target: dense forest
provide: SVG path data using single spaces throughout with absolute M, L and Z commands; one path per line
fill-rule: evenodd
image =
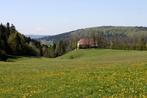
M 99 44 L 97 48 L 102 48 L 117 49 L 136 50 L 147 50 L 147 28 L 145 27 L 122 27 L 106 26 L 90 28 L 82 29 L 77 30 L 57 35 L 53 36 L 48 36 L 35 40 L 37 39 L 32 39 L 29 37 L 27 37 L 22 34 L 18 32 L 13 24 L 7 23 L 6 25 L 0 24 L 0 60 L 7 60 L 8 57 L 15 56 L 30 56 L 41 57 L 41 56 L 54 58 L 62 55 L 69 51 L 73 50 L 77 48 L 77 43 L 81 38 L 92 39 Z
M 18 32 L 13 24 L 7 23 L 6 25 L 0 24 L 0 60 L 5 60 L 9 57 L 14 56 L 38 56 L 36 57 L 44 56 L 43 52 L 45 45 L 43 45 L 38 41 L 32 39 L 28 37 L 26 37 Z

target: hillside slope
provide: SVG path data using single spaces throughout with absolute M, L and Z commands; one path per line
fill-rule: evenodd
M 8 22 L 7 25 L 5 25 L 1 24 L 0 27 L 0 60 L 5 60 L 7 56 L 7 55 L 18 56 L 42 56 L 42 46 L 40 42 L 32 39 L 28 37 L 27 37 L 22 34 L 18 32 L 13 24 L 10 27 L 10 25 Z
M 91 62 L 104 63 L 104 62 L 107 63 L 118 63 L 116 62 L 120 63 L 118 62 L 123 63 L 140 62 L 147 61 L 147 52 L 145 51 L 128 50 L 121 50 L 105 49 L 82 49 L 78 50 L 74 50 L 58 58 L 60 59 L 80 61 L 83 61 L 83 59 L 86 63 L 87 61 Z
M 80 29 L 73 31 L 60 34 L 52 36 L 48 36 L 40 38 L 38 39 L 40 40 L 55 41 L 70 39 L 74 36 L 72 35 L 78 35 L 79 38 L 87 36 L 89 33 L 96 32 L 105 32 L 105 34 L 118 34 L 122 33 L 126 35 L 130 35 L 130 36 L 134 34 L 139 35 L 143 35 L 143 34 L 147 35 L 147 27 L 135 27 L 131 26 L 133 27 L 129 26 L 102 26 L 100 27 L 94 27 L 82 29 Z
M 92 40 L 97 44 L 96 48 L 114 49 L 131 50 L 147 50 L 147 27 L 133 27 L 125 26 L 127 27 L 121 26 L 100 26 L 102 27 L 97 27 L 81 29 L 65 33 L 53 36 L 45 37 L 38 40 L 41 40 L 52 41 L 56 43 L 61 41 L 61 42 L 65 43 L 65 50 L 72 50 L 77 48 L 77 43 L 78 43 L 80 39 L 91 40 Z M 86 45 L 85 43 L 78 46 L 85 48 L 89 47 L 91 45 Z

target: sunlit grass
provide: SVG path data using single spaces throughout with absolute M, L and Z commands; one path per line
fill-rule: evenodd
M 111 50 L 107 49 L 103 50 L 97 49 L 93 49 L 89 50 L 76 50 L 56 59 L 42 58 L 21 58 L 14 61 L 16 62 L 0 62 L 0 97 L 5 98 L 18 98 L 16 97 L 24 98 L 28 98 L 32 97 L 37 98 L 93 98 L 112 97 L 117 98 L 130 97 L 143 98 L 147 97 L 147 51 L 137 51 Z

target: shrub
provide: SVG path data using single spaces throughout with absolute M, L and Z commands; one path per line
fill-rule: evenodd
M 75 56 L 71 55 L 70 54 L 69 59 L 74 59 L 74 57 Z
M 0 61 L 6 61 L 8 58 L 7 54 L 4 52 L 6 51 L 0 50 Z

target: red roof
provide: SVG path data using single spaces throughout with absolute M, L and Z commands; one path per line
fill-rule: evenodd
M 78 41 L 79 45 L 95 45 L 95 43 L 93 39 L 81 39 Z

